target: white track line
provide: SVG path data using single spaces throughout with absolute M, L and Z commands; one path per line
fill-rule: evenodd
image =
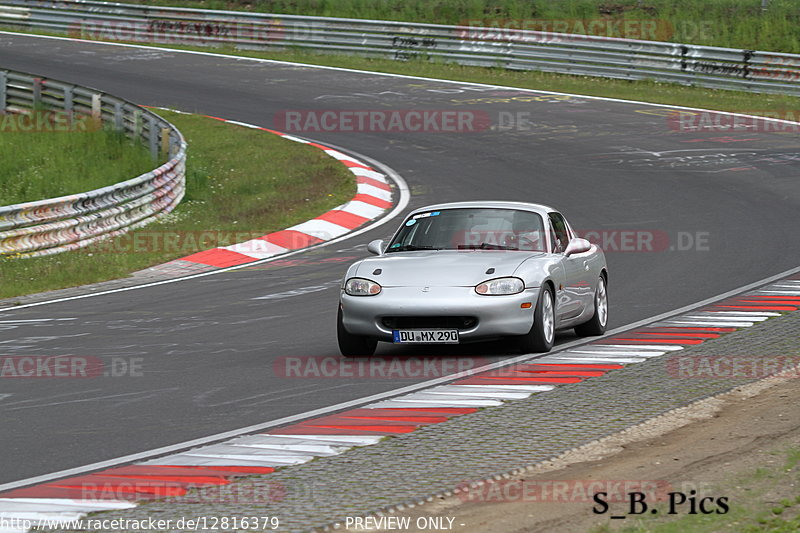
M 632 350 L 626 351 L 602 351 L 588 348 L 584 350 L 570 350 L 563 353 L 566 355 L 576 355 L 583 356 L 587 355 L 596 356 L 601 356 L 605 357 L 610 356 L 635 357 L 640 358 L 646 358 L 657 357 L 665 354 L 668 352 L 656 351 L 636 351 Z

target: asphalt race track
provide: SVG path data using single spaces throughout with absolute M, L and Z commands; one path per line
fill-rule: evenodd
M 362 153 L 393 168 L 408 181 L 412 194 L 410 208 L 441 201 L 492 199 L 542 202 L 561 209 L 577 230 L 605 232 L 610 273 L 611 327 L 620 326 L 707 298 L 797 266 L 800 255 L 800 146 L 796 134 L 757 133 L 687 133 L 670 130 L 663 107 L 563 96 L 201 55 L 0 34 L 0 66 L 96 87 L 141 104 L 172 107 L 275 128 L 274 115 L 287 110 L 467 110 L 490 118 L 495 127 L 476 132 L 296 132 L 300 135 Z M 335 337 L 336 284 L 350 262 L 366 255 L 365 242 L 390 235 L 400 219 L 347 241 L 293 256 L 290 263 L 276 262 L 162 286 L 0 313 L 0 355 L 79 355 L 99 358 L 110 368 L 116 363 L 136 366 L 135 373 L 120 367 L 118 377 L 75 379 L 5 379 L 0 382 L 0 484 L 197 438 L 385 391 L 435 376 L 384 379 L 285 377 L 287 357 L 338 356 Z M 478 345 L 428 351 L 382 345 L 378 354 L 404 357 L 427 354 L 469 355 L 492 361 L 506 356 L 502 347 Z M 629 251 L 613 251 L 623 230 L 651 236 Z M 520 127 L 497 128 L 501 114 L 525 119 Z

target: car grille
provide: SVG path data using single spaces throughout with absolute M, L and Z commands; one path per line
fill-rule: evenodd
M 387 329 L 414 329 L 418 328 L 443 329 L 457 329 L 461 330 L 472 329 L 477 325 L 478 321 L 477 317 L 471 316 L 387 316 L 381 318 L 381 322 Z

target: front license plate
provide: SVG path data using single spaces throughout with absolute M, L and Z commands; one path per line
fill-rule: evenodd
M 393 330 L 393 342 L 399 344 L 459 344 L 459 338 L 458 329 L 416 329 L 414 330 Z

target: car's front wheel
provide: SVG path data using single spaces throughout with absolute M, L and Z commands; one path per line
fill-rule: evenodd
M 599 279 L 594 299 L 594 313 L 591 319 L 587 322 L 579 325 L 574 328 L 577 335 L 582 336 L 598 336 L 604 334 L 607 326 L 608 312 L 608 303 L 607 286 L 605 278 L 601 275 Z
M 542 288 L 535 310 L 533 324 L 529 333 L 520 339 L 520 347 L 522 351 L 526 353 L 533 352 L 548 352 L 552 347 L 554 342 L 555 326 L 555 305 L 552 291 L 548 285 Z
M 344 327 L 341 307 L 340 306 L 337 317 L 337 338 L 340 351 L 343 356 L 348 357 L 366 357 L 374 355 L 377 345 L 377 340 L 369 337 L 350 334 Z

